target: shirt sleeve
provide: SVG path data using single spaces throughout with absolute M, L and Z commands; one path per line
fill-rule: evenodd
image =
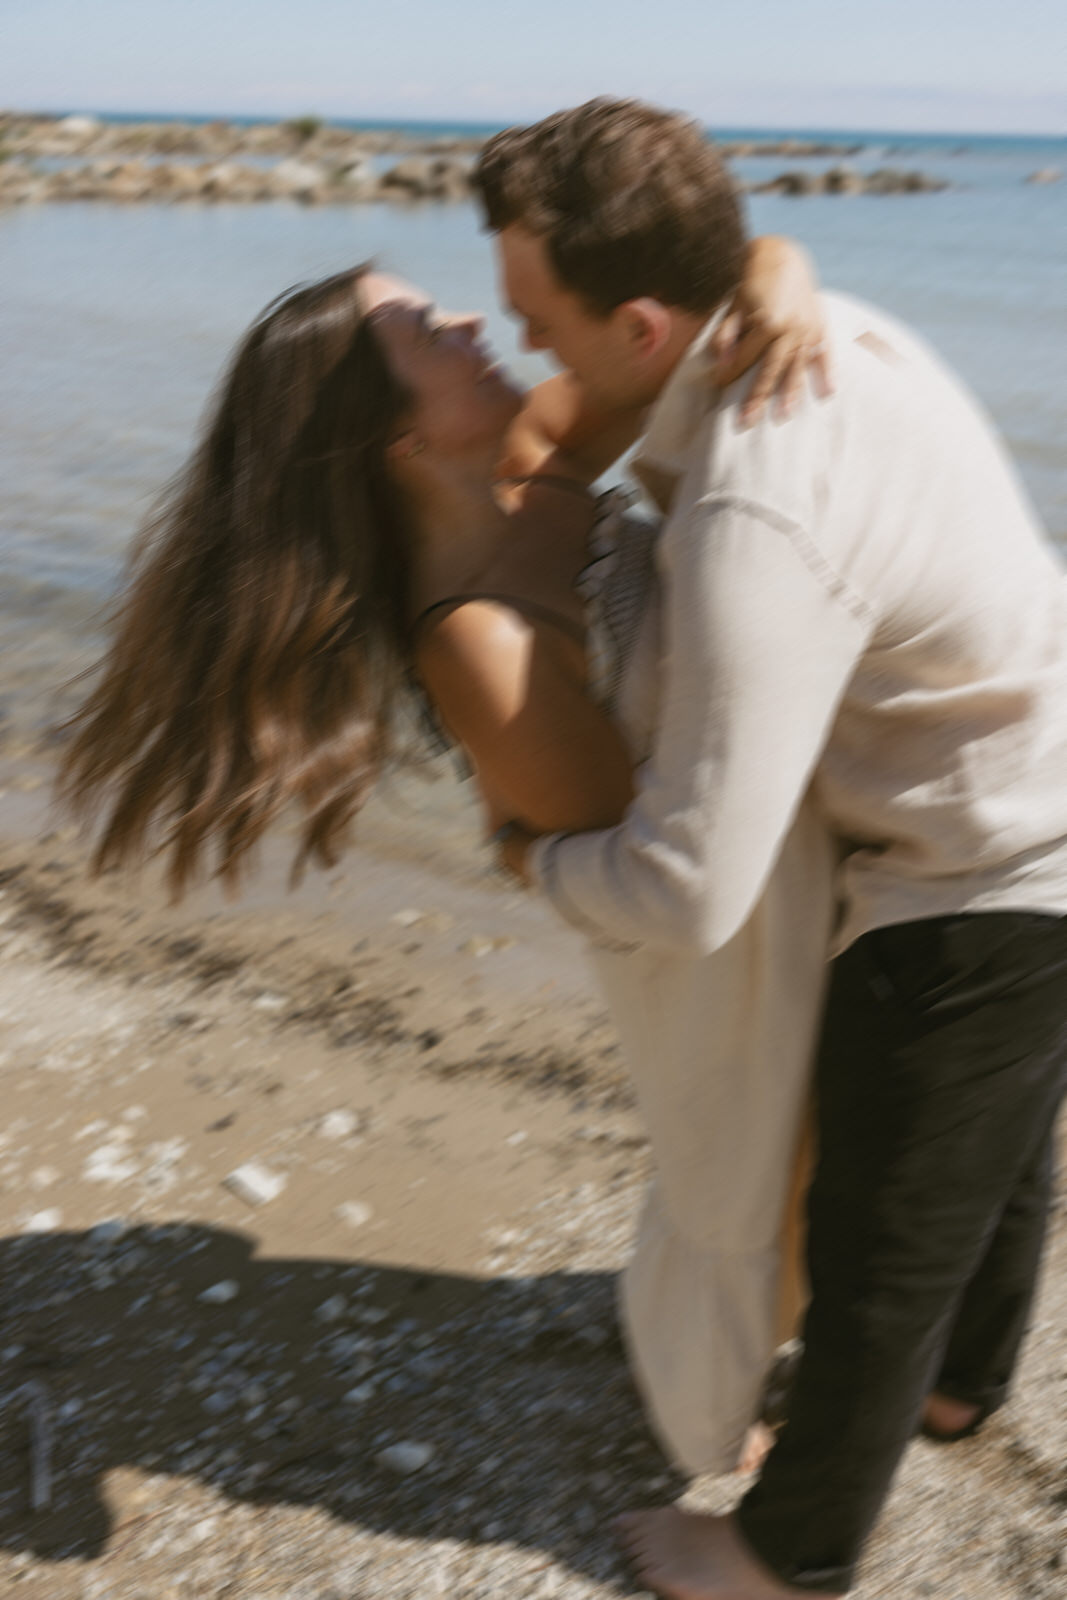
M 808 785 L 845 689 L 874 626 L 870 608 L 830 566 L 802 527 L 770 506 L 726 492 L 703 495 L 665 532 L 660 555 L 664 590 L 663 688 L 658 732 L 651 758 L 639 773 L 637 795 L 619 826 L 597 832 L 550 836 L 531 847 L 530 873 L 565 919 L 603 945 L 618 949 L 659 946 L 705 955 L 723 946 L 744 924 L 757 902 Z

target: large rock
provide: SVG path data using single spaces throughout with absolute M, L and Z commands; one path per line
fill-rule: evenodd
M 247 202 L 273 197 L 268 174 L 254 168 L 244 167 L 232 162 L 221 162 L 205 168 L 190 168 L 200 176 L 199 189 L 200 197 L 208 200 L 230 202 Z
M 0 163 L 0 206 L 26 203 L 48 198 L 48 181 L 18 159 L 13 158 Z
M 100 131 L 102 123 L 94 116 L 74 114 L 61 119 L 55 125 L 53 132 L 73 142 L 78 142 L 90 139 Z
M 323 197 L 327 183 L 325 171 L 318 165 L 293 158 L 289 158 L 280 162 L 273 170 L 271 177 L 271 187 L 274 193 L 305 201 L 316 200 Z
M 805 171 L 794 171 L 780 174 L 765 184 L 758 186 L 755 192 L 762 193 L 776 193 L 791 197 L 808 196 L 822 191 L 822 180 Z
M 470 168 L 466 162 L 449 157 L 426 158 L 409 156 L 384 174 L 381 180 L 381 192 L 388 197 L 412 199 L 457 199 L 468 195 L 470 187 Z
M 143 162 L 135 160 L 122 163 L 112 171 L 106 181 L 106 198 L 127 203 L 143 200 L 150 197 L 152 180 L 151 169 Z
M 410 157 L 400 162 L 383 174 L 381 181 L 381 188 L 383 193 L 409 198 L 424 198 L 430 194 L 430 163 L 424 158 Z
M 857 195 L 864 192 L 865 185 L 863 176 L 853 168 L 841 165 L 831 168 L 824 174 L 823 183 L 824 192 L 831 194 Z
M 331 176 L 331 183 L 341 191 L 339 198 L 350 201 L 355 200 L 369 200 L 378 193 L 379 179 L 370 162 L 360 157 L 335 168 Z
M 865 184 L 865 192 L 873 194 L 888 194 L 938 192 L 949 187 L 945 181 L 917 171 L 909 171 L 892 168 L 880 168 L 869 174 Z

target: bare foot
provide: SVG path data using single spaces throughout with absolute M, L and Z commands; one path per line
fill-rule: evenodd
M 760 1470 L 776 1439 L 775 1431 L 762 1422 L 756 1422 L 747 1430 L 736 1469 L 737 1473 L 751 1473 Z
M 935 1390 L 926 1398 L 922 1417 L 923 1425 L 931 1434 L 949 1441 L 971 1427 L 980 1417 L 982 1408 L 977 1404 L 960 1401 L 939 1393 Z
M 684 1512 L 673 1507 L 627 1514 L 617 1520 L 617 1531 L 643 1583 L 667 1600 L 796 1600 L 797 1588 L 783 1584 L 750 1552 L 737 1531 L 733 1518 Z M 808 1594 L 808 1600 L 840 1600 L 837 1596 Z

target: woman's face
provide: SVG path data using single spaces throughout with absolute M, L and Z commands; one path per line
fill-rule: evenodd
M 484 318 L 479 314 L 444 313 L 417 290 L 401 280 L 371 272 L 360 280 L 361 297 L 390 370 L 412 397 L 412 405 L 406 421 L 422 443 L 443 455 L 464 454 L 480 446 L 496 445 L 521 407 L 521 394 L 503 370 L 491 349 L 483 341 Z

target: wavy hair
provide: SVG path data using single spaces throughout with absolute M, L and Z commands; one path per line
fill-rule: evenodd
M 385 449 L 410 400 L 392 375 L 359 301 L 363 266 L 289 292 L 266 309 L 241 342 L 212 406 L 200 444 L 158 502 L 134 547 L 114 619 L 113 638 L 96 685 L 71 720 L 57 785 L 58 798 L 83 820 L 100 825 L 91 864 L 96 872 L 161 853 L 175 898 L 205 869 L 233 889 L 266 829 L 294 802 L 305 814 L 292 872 L 298 876 L 310 859 L 333 865 L 355 814 L 393 747 L 394 724 L 406 682 L 410 531 L 386 468 Z

